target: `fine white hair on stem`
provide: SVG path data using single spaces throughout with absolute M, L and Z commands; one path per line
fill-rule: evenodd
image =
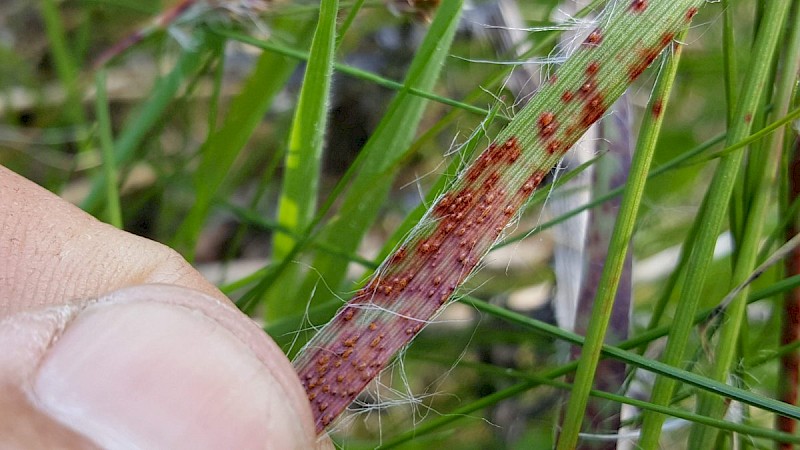
M 453 58 L 472 63 L 482 64 L 505 65 L 511 65 L 515 66 L 526 65 L 541 65 L 560 64 L 567 60 L 567 56 L 560 56 L 540 58 L 532 58 L 525 60 L 511 60 L 503 61 L 497 60 L 475 59 L 454 55 Z

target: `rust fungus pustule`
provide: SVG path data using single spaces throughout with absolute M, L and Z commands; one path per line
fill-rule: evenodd
M 546 150 L 548 154 L 554 154 L 558 152 L 558 151 L 562 149 L 562 145 L 560 141 L 556 139 L 557 140 L 553 140 L 549 141 L 546 147 Z
M 406 257 L 407 256 L 407 252 L 406 248 L 403 246 L 396 251 L 392 254 L 389 260 L 390 264 L 402 262 Z
M 587 101 L 582 110 L 582 114 L 580 118 L 580 122 L 583 127 L 587 128 L 602 117 L 605 112 L 606 108 L 603 95 L 598 92 L 591 98 Z
M 527 195 L 531 194 L 541 183 L 544 179 L 546 175 L 545 171 L 535 170 L 531 175 L 525 182 L 520 189 L 520 191 L 524 196 L 524 198 L 527 198 Z
M 658 56 L 664 46 L 658 46 L 651 48 L 643 49 L 639 51 L 640 57 L 628 70 L 629 80 L 632 81 L 639 77 L 652 63 Z M 668 37 L 667 44 L 671 41 L 672 37 Z M 666 35 L 662 36 L 662 41 L 668 36 Z
M 469 181 L 477 181 L 488 172 L 488 169 L 500 163 L 508 165 L 513 164 L 520 155 L 520 147 L 516 136 L 511 136 L 502 144 L 493 143 L 481 154 L 468 171 L 466 176 Z
M 597 88 L 597 82 L 595 79 L 590 77 L 581 85 L 578 91 L 581 97 L 588 98 Z
M 648 4 L 647 0 L 634 0 L 631 2 L 630 9 L 631 11 L 638 14 L 644 12 L 648 6 Z
M 591 61 L 588 65 L 586 69 L 586 74 L 590 76 L 592 76 L 596 75 L 599 70 L 601 64 L 597 61 Z
M 595 46 L 599 45 L 602 41 L 603 37 L 602 32 L 600 28 L 595 28 L 586 38 L 583 43 L 583 45 L 591 46 Z
M 691 7 L 686 10 L 685 18 L 686 22 L 690 22 L 698 12 L 698 8 L 696 7 Z
M 540 116 L 538 120 L 538 124 L 540 128 L 546 127 L 547 126 L 553 122 L 554 118 L 554 114 L 551 112 L 545 112 L 540 115 Z
M 552 112 L 543 112 L 540 116 L 537 123 L 539 130 L 539 136 L 543 139 L 549 139 L 557 130 L 559 125 Z
M 662 99 L 659 98 L 653 102 L 652 108 L 652 112 L 653 116 L 657 118 L 660 117 L 663 111 L 663 103 Z

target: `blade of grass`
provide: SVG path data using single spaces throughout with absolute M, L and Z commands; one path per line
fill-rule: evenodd
M 645 116 L 631 164 L 630 176 L 627 181 L 608 248 L 608 253 L 594 300 L 591 316 L 586 333 L 586 342 L 582 350 L 562 429 L 557 446 L 558 449 L 567 450 L 576 447 L 588 398 L 588 393 L 591 389 L 601 350 L 613 308 L 618 286 L 628 258 L 628 250 L 636 223 L 636 218 L 653 156 L 663 121 L 663 111 L 667 104 L 680 61 L 681 45 L 676 45 L 658 80 L 647 108 L 651 114 Z M 677 42 L 682 42 L 688 33 L 683 31 L 677 36 Z
M 784 433 L 759 427 L 712 418 L 676 408 L 661 406 L 627 396 L 620 395 L 597 389 L 593 389 L 589 391 L 591 397 L 622 405 L 627 404 L 643 410 L 650 410 L 691 422 L 742 434 L 749 437 L 769 439 L 777 442 L 800 443 L 800 436 L 794 436 L 790 433 Z M 542 386 L 549 386 L 569 392 L 575 388 L 573 384 L 518 370 L 469 361 L 460 361 L 458 364 L 459 368 L 467 368 L 493 375 L 515 378 L 521 380 L 526 380 Z M 425 361 L 431 361 L 447 365 L 453 362 L 429 354 L 423 355 L 411 354 L 413 358 Z M 610 439 L 622 436 L 612 433 L 589 435 L 587 440 L 600 437 L 607 438 L 616 445 L 616 439 Z M 604 439 L 600 442 L 609 442 Z
M 695 312 L 708 271 L 716 242 L 730 199 L 737 173 L 743 159 L 743 152 L 734 152 L 722 158 L 711 182 L 707 195 L 706 219 L 701 222 L 696 243 L 688 262 L 686 279 L 681 292 L 680 301 L 662 362 L 675 367 L 681 363 L 691 329 L 690 322 Z M 782 24 L 785 20 L 789 2 L 778 0 L 766 5 L 765 23 L 761 26 L 753 51 L 754 59 L 750 66 L 732 127 L 727 137 L 727 144 L 731 145 L 745 138 L 749 133 L 753 115 L 760 102 Z M 640 446 L 646 450 L 657 448 L 665 416 L 647 411 L 644 417 Z M 657 377 L 651 398 L 652 403 L 666 405 L 672 397 L 676 381 L 663 377 Z
M 733 114 L 737 100 L 738 76 L 737 63 L 735 53 L 734 19 L 733 18 L 734 10 L 731 4 L 730 0 L 722 0 L 721 5 L 723 17 L 723 50 L 724 82 L 727 104 L 727 118 L 728 128 L 732 127 L 734 118 Z
M 290 133 L 288 150 L 285 157 L 282 186 L 278 204 L 277 223 L 299 234 L 306 229 L 313 219 L 317 204 L 321 162 L 327 123 L 336 35 L 336 21 L 338 10 L 338 0 L 322 0 L 317 27 L 312 40 L 309 58 Z M 286 311 L 296 311 L 302 299 L 288 295 L 284 289 L 279 289 L 282 295 L 276 297 L 275 301 L 267 303 L 267 318 L 284 316 Z M 296 242 L 293 236 L 278 231 L 273 234 L 272 259 L 280 262 L 290 253 Z M 288 279 L 288 283 L 297 283 L 292 279 Z
M 758 259 L 759 245 L 762 240 L 762 232 L 769 207 L 770 193 L 774 185 L 783 149 L 782 132 L 767 136 L 762 149 L 767 153 L 767 158 L 761 158 L 761 172 L 756 174 L 757 191 L 752 194 L 745 211 L 746 221 L 743 225 L 743 237 L 740 243 L 732 281 L 737 284 L 749 280 Z M 734 367 L 736 354 L 739 348 L 740 330 L 745 320 L 746 297 L 749 288 L 748 284 L 733 298 L 722 325 L 720 336 L 710 377 L 724 382 Z M 788 21 L 792 25 L 793 39 L 789 41 L 784 64 L 774 97 L 775 105 L 771 115 L 778 117 L 784 116 L 788 112 L 792 92 L 800 65 L 800 15 L 797 14 L 800 8 L 794 8 L 794 21 Z M 697 412 L 710 417 L 722 417 L 726 406 L 720 398 L 704 393 L 700 396 Z M 713 443 L 717 437 L 717 430 L 696 425 L 691 431 L 689 443 L 691 448 L 703 448 Z M 750 161 L 751 166 L 757 161 Z
M 430 91 L 412 86 L 408 86 L 408 82 L 400 83 L 383 77 L 371 72 L 341 63 L 334 63 L 334 69 L 338 72 L 390 89 L 411 94 L 423 98 L 458 108 L 471 113 L 483 116 L 488 115 L 488 110 L 469 104 L 438 95 Z M 309 56 L 308 52 L 299 51 L 282 45 L 267 41 L 262 41 L 252 37 L 226 29 L 212 28 L 215 33 L 261 49 L 273 52 L 302 61 L 309 61 Z M 498 114 L 499 119 L 512 120 L 502 114 Z
M 800 231 L 800 225 L 797 220 L 798 214 L 792 208 L 800 203 L 800 129 L 787 127 L 783 137 L 774 140 L 774 145 L 783 145 L 783 153 L 779 171 L 783 174 L 779 188 L 780 212 L 782 218 L 780 228 L 784 230 L 787 241 Z M 787 403 L 797 405 L 800 386 L 800 352 L 795 348 L 781 355 L 778 391 L 776 397 Z M 800 343 L 800 288 L 784 294 L 783 303 L 780 307 L 782 312 L 780 338 L 781 348 L 786 348 Z M 800 25 L 800 7 L 795 2 L 789 23 L 792 24 L 787 39 L 788 44 L 784 52 L 784 57 L 787 61 L 784 65 L 781 78 L 785 82 L 798 72 L 796 55 L 800 52 Z M 800 274 L 800 249 L 795 248 L 785 263 L 785 273 L 790 276 Z M 797 429 L 797 421 L 776 416 L 775 428 L 780 431 L 794 433 Z M 792 105 L 797 106 L 800 102 L 800 89 L 795 85 L 788 95 L 780 87 L 776 97 L 790 99 Z M 784 445 L 778 450 L 792 450 Z M 791 63 L 794 56 L 794 68 Z
M 628 96 L 624 95 L 615 103 L 613 116 L 600 121 L 600 141 L 609 148 L 606 156 L 598 161 L 593 175 L 591 196 L 600 195 L 618 187 L 624 187 L 631 171 L 631 160 L 634 148 L 632 132 L 633 126 Z M 619 199 L 613 199 L 603 207 L 591 211 L 587 228 L 594 231 L 586 238 L 586 254 L 585 275 L 581 276 L 581 287 L 578 297 L 574 332 L 585 335 L 594 308 L 598 285 L 597 281 L 601 278 L 620 205 Z M 608 324 L 609 328 L 603 341 L 614 346 L 628 338 L 632 314 L 632 250 L 627 248 L 619 280 L 619 288 L 615 293 Z M 617 433 L 620 427 L 621 405 L 602 398 L 594 398 L 587 403 L 584 414 L 585 424 L 582 435 Z M 621 392 L 626 376 L 625 363 L 611 359 L 598 362 L 593 382 L 594 390 L 610 392 Z M 616 450 L 616 441 L 595 442 L 590 439 L 582 439 L 576 448 Z M 571 347 L 571 359 L 579 359 L 581 350 L 577 347 Z
M 696 374 L 643 357 L 622 348 L 632 348 L 642 344 L 630 339 L 618 347 L 604 345 L 602 351 L 605 356 L 614 358 L 663 376 L 667 376 L 686 384 L 704 390 L 713 391 L 732 399 L 776 413 L 792 417 L 800 417 L 800 408 L 721 383 Z M 380 448 L 393 448 L 403 443 L 427 434 L 457 420 L 467 417 L 474 412 L 537 386 L 538 382 L 526 381 L 497 392 L 443 415 L 416 426 L 411 430 L 396 437 L 383 444 Z M 465 295 L 459 301 L 481 311 L 538 333 L 543 333 L 577 345 L 583 345 L 585 340 L 583 337 L 551 325 Z M 576 362 L 545 371 L 540 377 L 552 379 L 565 375 L 578 367 Z M 665 406 L 649 403 L 656 406 Z
M 356 0 L 349 9 L 348 14 L 341 24 L 337 33 L 336 41 L 335 45 L 338 49 L 344 36 L 347 32 L 354 21 L 359 12 L 363 6 L 366 0 Z
M 114 148 L 108 102 L 106 90 L 106 71 L 102 69 L 95 74 L 95 86 L 96 90 L 95 105 L 100 145 L 102 156 L 103 166 L 106 183 L 106 204 L 108 208 L 108 222 L 119 229 L 123 228 L 118 185 L 119 180 L 114 155 Z
M 66 94 L 65 107 L 65 116 L 70 122 L 79 124 L 83 126 L 87 123 L 80 96 L 77 62 L 73 57 L 68 46 L 66 34 L 55 0 L 43 0 L 39 2 L 40 10 L 45 26 L 45 30 L 50 46 L 50 50 L 57 74 Z

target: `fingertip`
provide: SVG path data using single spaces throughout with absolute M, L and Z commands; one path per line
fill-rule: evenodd
M 136 448 L 315 448 L 318 444 L 308 403 L 289 361 L 266 335 L 245 316 L 231 306 L 204 294 L 175 286 L 145 285 L 120 290 L 88 304 L 66 322 L 63 332 L 54 330 L 54 341 L 47 349 L 31 381 L 30 394 L 35 405 L 50 416 L 103 447 Z

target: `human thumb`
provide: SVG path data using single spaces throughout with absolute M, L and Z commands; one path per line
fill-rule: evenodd
M 0 446 L 37 442 L 42 448 L 54 443 L 117 448 L 249 448 L 306 449 L 330 444 L 317 442 L 308 402 L 288 360 L 262 331 L 233 307 L 205 294 L 172 285 L 143 285 L 117 290 L 98 299 L 17 314 L 0 320 L 0 349 L 0 376 L 0 394 L 10 406 L 0 403 Z M 27 427 L 13 426 L 23 421 Z

